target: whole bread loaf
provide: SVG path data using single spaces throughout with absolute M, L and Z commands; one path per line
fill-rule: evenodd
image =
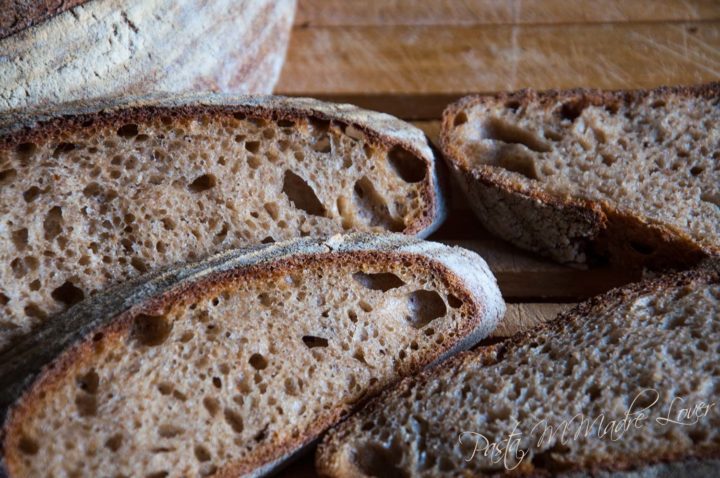
M 28 108 L 43 108 L 68 101 L 158 93 L 206 92 L 211 91 L 241 94 L 271 93 L 284 60 L 296 5 L 295 0 L 141 0 L 43 1 L 10 0 L 2 2 L 0 10 L 0 111 Z
M 306 238 L 223 253 L 201 262 L 143 277 L 78 304 L 0 357 L 0 408 L 13 404 L 3 426 L 0 471 L 10 477 L 53 476 L 260 476 L 275 468 L 366 399 L 397 380 L 474 343 L 491 333 L 505 309 L 497 284 L 484 261 L 473 252 L 398 235 L 351 234 L 323 240 Z
M 329 433 L 318 450 L 317 463 L 321 475 L 334 477 L 423 476 L 498 476 L 701 477 L 717 476 L 720 465 L 720 412 L 717 405 L 720 375 L 717 357 L 720 339 L 720 260 L 715 259 L 691 271 L 617 289 L 581 305 L 536 330 L 505 342 L 464 353 L 417 377 L 410 377 Z
M 625 267 L 690 265 L 720 249 L 720 85 L 715 83 L 694 87 L 662 88 L 644 91 L 618 91 L 576 90 L 537 92 L 528 90 L 497 95 L 468 97 L 447 108 L 443 117 L 442 145 L 445 156 L 486 229 L 519 246 L 563 262 L 574 263 L 608 259 Z
M 24 335 L 55 314 L 107 286 L 151 270 L 202 257 L 224 249 L 303 236 L 321 236 L 350 230 L 393 231 L 425 236 L 443 219 L 444 211 L 434 155 L 421 131 L 395 118 L 345 105 L 324 103 L 304 98 L 207 96 L 136 100 L 120 104 L 96 103 L 61 107 L 43 116 L 11 115 L 0 118 L 0 228 L 7 233 L 0 234 L 0 351 L 14 337 Z

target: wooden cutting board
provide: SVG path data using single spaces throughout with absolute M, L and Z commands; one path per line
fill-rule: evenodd
M 285 65 L 276 93 L 298 96 L 312 96 L 335 101 L 343 101 L 392 114 L 414 122 L 436 143 L 441 111 L 450 102 L 470 92 L 490 92 L 531 87 L 535 89 L 581 87 L 620 89 L 720 81 L 720 1 L 716 0 L 519 0 L 369 0 L 365 1 L 329 0 L 299 0 L 299 7 Z M 465 246 L 484 256 L 495 273 L 508 304 L 508 327 L 502 334 L 546 320 L 580 300 L 639 278 L 626 272 L 603 269 L 580 270 L 558 265 L 514 248 L 484 232 L 470 212 L 456 199 L 447 222 L 431 239 Z M 314 477 L 312 453 L 279 475 L 285 477 Z

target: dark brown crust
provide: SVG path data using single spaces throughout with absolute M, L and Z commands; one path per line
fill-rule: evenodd
M 315 109 L 296 108 L 291 106 L 270 108 L 263 106 L 187 104 L 174 106 L 135 106 L 107 111 L 55 117 L 42 121 L 31 127 L 25 126 L 7 134 L 0 133 L 0 151 L 12 149 L 22 143 L 47 140 L 65 133 L 72 133 L 93 126 L 110 126 L 131 123 L 142 123 L 158 116 L 168 116 L 175 120 L 196 118 L 202 115 L 242 115 L 249 118 L 262 119 L 273 121 L 306 119 L 324 121 L 330 121 L 342 126 L 351 125 L 364 133 L 370 145 L 390 149 L 397 146 L 404 149 L 423 161 L 426 165 L 426 176 L 420 194 L 424 207 L 421 216 L 406 226 L 402 233 L 409 235 L 420 235 L 424 237 L 438 227 L 445 217 L 444 194 L 445 186 L 443 164 L 439 161 L 429 161 L 418 147 L 410 141 L 403 141 L 383 135 L 382 131 L 377 130 L 365 124 L 350 122 L 331 114 Z M 438 178 L 435 185 L 433 178 Z
M 4 38 L 41 23 L 59 14 L 76 6 L 87 3 L 90 0 L 5 0 L 0 5 L 0 41 Z
M 632 268 L 649 267 L 660 269 L 670 267 L 690 267 L 706 257 L 720 254 L 720 248 L 704 247 L 682 230 L 667 224 L 651 223 L 637 216 L 625 214 L 606 202 L 593 201 L 577 196 L 562 196 L 543 189 L 541 185 L 525 186 L 501 176 L 497 167 L 483 165 L 470 169 L 460 149 L 451 141 L 451 132 L 455 116 L 461 111 L 479 104 L 514 103 L 520 106 L 532 103 L 545 107 L 562 102 L 576 102 L 587 105 L 604 106 L 620 103 L 627 104 L 636 103 L 650 95 L 692 97 L 716 100 L 720 97 L 720 81 L 694 86 L 661 87 L 653 90 L 627 90 L 609 91 L 589 89 L 552 90 L 540 92 L 528 90 L 490 95 L 478 95 L 465 97 L 447 107 L 443 113 L 441 143 L 444 158 L 452 170 L 467 183 L 469 188 L 477 187 L 480 194 L 492 194 L 515 199 L 532 208 L 544 205 L 555 209 L 557 222 L 568 222 L 586 230 L 585 234 L 568 238 L 571 246 L 576 248 L 591 261 L 595 258 L 609 259 L 614 264 Z M 564 255 L 552 251 L 535 249 L 540 253 L 562 262 Z M 479 214 L 481 221 L 486 223 L 488 219 Z M 527 249 L 527 244 L 513 242 Z
M 443 265 L 424 256 L 410 253 L 396 253 L 378 250 L 300 255 L 277 261 L 212 273 L 189 285 L 170 289 L 147 300 L 118 315 L 101 318 L 97 326 L 85 329 L 78 341 L 68 347 L 57 357 L 40 355 L 44 366 L 31 372 L 35 377 L 7 411 L 2 432 L 2 460 L 0 464 L 0 476 L 13 476 L 12 471 L 16 465 L 12 453 L 16 451 L 20 437 L 18 431 L 25 417 L 33 413 L 41 396 L 51 393 L 61 382 L 66 372 L 79 363 L 90 359 L 96 347 L 126 338 L 130 332 L 133 320 L 139 314 L 161 314 L 174 304 L 190 302 L 217 293 L 218 289 L 231 286 L 233 282 L 259 280 L 277 280 L 291 269 L 314 267 L 325 267 L 338 261 L 354 263 L 358 266 L 379 266 L 397 265 L 429 271 L 443 283 L 455 295 L 464 301 L 465 315 L 471 319 L 462 323 L 455 336 L 444 342 L 442 346 L 416 361 L 411 362 L 398 371 L 399 376 L 411 375 L 438 359 L 443 353 L 459 344 L 479 324 L 483 312 L 470 291 L 464 286 L 462 278 L 458 277 Z M 315 439 L 325 430 L 351 412 L 358 405 L 335 409 L 325 418 L 317 421 L 313 427 L 297 438 L 284 440 L 279 443 L 269 443 L 257 448 L 252 457 L 246 461 L 227 465 L 218 471 L 218 476 L 236 476 L 252 472 L 260 467 L 274 462 Z M 103 297 L 95 297 L 93 301 L 102 303 Z M 370 396 L 381 390 L 371 390 Z
M 458 367 L 470 362 L 477 362 L 485 366 L 490 366 L 501 362 L 505 356 L 512 356 L 515 349 L 537 336 L 541 336 L 551 331 L 562 332 L 568 321 L 578 321 L 615 304 L 631 300 L 639 296 L 671 288 L 681 287 L 693 284 L 713 284 L 720 283 L 720 258 L 712 258 L 704 261 L 694 269 L 678 273 L 665 275 L 656 279 L 631 284 L 592 298 L 529 331 L 523 332 L 501 342 L 489 345 L 480 344 L 475 348 L 458 354 L 436 367 L 425 369 L 419 374 L 402 379 L 393 390 L 392 394 L 401 395 L 431 379 L 437 371 Z M 563 473 L 583 473 L 589 476 L 594 476 L 600 472 L 625 471 L 634 470 L 658 464 L 720 459 L 720 447 L 712 449 L 681 451 L 672 454 L 623 457 L 618 457 L 611 463 L 596 463 L 589 469 L 579 467 L 564 469 Z M 334 476 L 322 456 L 328 453 L 324 450 L 331 446 L 326 439 L 318 447 L 316 458 L 316 467 L 321 476 Z M 524 469 L 516 469 L 512 476 L 549 478 L 557 474 L 548 470 L 533 468 L 531 465 Z M 367 409 L 382 407 L 385 394 L 380 394 L 367 403 Z

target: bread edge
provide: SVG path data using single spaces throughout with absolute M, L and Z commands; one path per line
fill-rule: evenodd
M 707 256 L 720 254 L 720 249 L 702 245 L 683 231 L 671 225 L 623 213 L 606 202 L 588 200 L 578 196 L 566 196 L 549 192 L 539 184 L 516 180 L 501 168 L 485 165 L 472 169 L 465 167 L 461 150 L 451 140 L 451 132 L 455 115 L 465 109 L 478 105 L 514 102 L 520 105 L 535 102 L 544 108 L 565 101 L 578 101 L 585 104 L 604 105 L 621 102 L 632 103 L 648 96 L 668 97 L 672 95 L 710 99 L 720 98 L 720 81 L 692 86 L 659 87 L 654 89 L 626 90 L 575 89 L 538 91 L 527 89 L 490 95 L 475 95 L 467 96 L 448 106 L 443 112 L 440 142 L 444 159 L 459 182 L 475 213 L 489 231 L 519 246 L 539 253 L 561 263 L 582 264 L 597 258 L 610 258 L 613 263 L 639 268 L 646 265 L 657 268 L 694 265 Z M 509 231 L 505 223 L 508 218 L 496 214 L 492 209 L 484 208 L 483 204 L 493 200 L 504 203 L 521 226 Z M 629 245 L 633 240 L 653 248 L 653 254 L 647 257 L 633 250 Z M 537 216 L 544 216 L 548 225 L 543 232 L 527 226 Z
M 450 345 L 444 354 L 423 360 L 436 362 L 458 350 L 466 348 L 490 333 L 502 316 L 504 305 L 495 281 L 486 264 L 479 256 L 469 251 L 398 235 L 376 235 L 361 233 L 344 236 L 335 236 L 327 240 L 299 239 L 223 253 L 198 263 L 163 272 L 152 273 L 142 278 L 114 288 L 77 305 L 52 322 L 59 330 L 76 328 L 75 332 L 69 332 L 64 345 L 52 349 L 38 347 L 47 337 L 41 333 L 29 338 L 21 349 L 29 353 L 14 355 L 12 350 L 5 356 L 13 359 L 0 361 L 0 375 L 6 377 L 14 370 L 16 381 L 11 385 L 3 378 L 2 403 L 11 405 L 5 412 L 0 438 L 3 448 L 19 417 L 31 410 L 33 393 L 52 384 L 63 371 L 93 347 L 93 335 L 98 332 L 108 335 L 125 333 L 134 315 L 150 310 L 161 309 L 164 303 L 184 296 L 201 295 L 212 284 L 218 284 L 233 277 L 234 272 L 257 267 L 277 273 L 282 273 L 282 264 L 288 261 L 308 261 L 315 257 L 336 253 L 347 253 L 360 255 L 391 254 L 399 258 L 410 257 L 432 268 L 445 279 L 451 289 L 461 291 L 473 308 L 466 330 L 461 330 L 457 341 Z M 315 430 L 310 430 L 295 443 L 285 443 L 278 458 L 261 463 L 245 463 L 226 466 L 219 476 L 275 469 L 319 437 L 324 430 L 341 419 L 344 414 L 339 408 L 327 423 L 318 423 Z M 9 476 L 7 457 L 3 449 L 0 464 L 0 476 Z M 277 446 L 260 451 L 260 462 L 266 454 L 277 455 Z M 419 370 L 428 364 L 421 362 L 408 364 L 409 371 Z M 21 364 L 31 364 L 23 370 Z
M 516 347 L 551 330 L 561 330 L 568 320 L 580 320 L 584 317 L 612 304 L 656 291 L 698 283 L 708 284 L 720 283 L 720 257 L 705 260 L 691 270 L 670 274 L 616 288 L 586 301 L 565 312 L 560 313 L 553 319 L 512 337 L 490 345 L 480 345 L 472 350 L 464 351 L 435 367 L 427 368 L 415 376 L 402 379 L 394 389 L 387 393 L 379 394 L 369 401 L 364 410 L 370 412 L 374 409 L 382 406 L 387 394 L 397 395 L 415 386 L 420 386 L 432 377 L 434 373 L 455 367 L 460 368 L 467 363 L 480 362 L 484 365 L 491 365 L 502 360 L 502 356 L 513 352 Z M 704 465 L 720 463 L 720 447 L 715 452 L 708 454 L 684 454 L 676 456 L 659 456 L 650 461 L 635 461 L 630 457 L 603 464 L 598 464 L 589 470 L 573 469 L 563 472 L 561 476 L 635 477 L 644 478 L 643 469 L 655 467 L 660 471 L 671 470 L 678 464 L 682 467 L 686 463 L 694 464 L 702 471 Z M 363 411 L 362 410 L 328 431 L 318 446 L 315 458 L 315 466 L 320 476 L 341 478 L 355 476 L 352 470 L 344 470 L 336 468 L 342 453 L 344 434 L 350 423 L 360 421 Z M 543 470 L 534 470 L 531 474 L 522 476 L 550 477 L 554 475 Z
M 427 237 L 441 225 L 447 214 L 444 164 L 434 152 L 425 134 L 418 128 L 391 115 L 363 109 L 350 104 L 330 103 L 310 98 L 274 96 L 270 95 L 238 95 L 217 93 L 175 95 L 161 94 L 138 97 L 72 102 L 45 110 L 13 111 L 0 114 L 0 149 L 24 142 L 46 137 L 63 128 L 81 128 L 83 123 L 91 121 L 103 124 L 120 124 L 146 118 L 158 114 L 162 111 L 170 111 L 180 117 L 194 117 L 203 113 L 239 113 L 254 117 L 272 120 L 291 119 L 314 119 L 337 122 L 352 126 L 363 132 L 369 141 L 389 149 L 396 146 L 408 151 L 426 164 L 426 178 L 421 194 L 429 209 L 426 214 L 407 226 L 403 233 L 420 237 Z

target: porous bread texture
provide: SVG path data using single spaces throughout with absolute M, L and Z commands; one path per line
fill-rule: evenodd
M 155 93 L 217 92 L 241 94 L 271 94 L 284 61 L 296 6 L 296 0 L 130 0 L 94 0 L 81 4 L 76 0 L 52 0 L 51 9 L 42 6 L 43 0 L 27 1 L 39 8 L 18 9 L 18 0 L 4 0 L 2 7 L 8 17 L 26 13 L 31 16 L 10 30 L 15 32 L 4 38 L 0 24 L 0 51 L 3 55 L 0 64 L 0 111 L 21 111 L 34 108 L 46 109 L 69 101 L 134 96 Z M 34 22 L 32 28 L 23 28 Z
M 427 234 L 442 216 L 433 156 L 423 137 L 396 119 L 342 105 L 331 106 L 309 100 L 234 98 L 214 95 L 209 105 L 148 107 L 119 109 L 105 114 L 84 114 L 66 119 L 51 119 L 0 139 L 0 228 L 5 231 L 0 238 L 0 350 L 61 310 L 107 286 L 148 271 L 234 247 L 301 236 L 320 236 L 348 230 L 401 231 L 410 234 Z M 389 123 L 395 130 L 372 129 Z
M 720 252 L 720 102 L 718 83 L 693 87 L 624 92 L 581 90 L 538 92 L 528 90 L 489 97 L 468 97 L 446 109 L 443 124 L 443 149 L 486 228 L 524 248 L 540 252 L 562 262 L 586 262 L 589 254 L 609 255 L 617 263 L 692 263 L 705 255 Z
M 397 388 L 377 399 L 329 433 L 318 449 L 317 464 L 321 475 L 338 477 L 383 476 L 527 476 L 671 476 L 686 467 L 702 476 L 702 470 L 717 469 L 720 446 L 720 412 L 716 406 L 720 382 L 717 354 L 720 341 L 720 261 L 707 268 L 617 290 L 595 299 L 558 318 L 555 322 L 514 340 L 464 353 L 417 377 L 405 379 Z M 662 422 L 667 418 L 684 421 L 684 425 Z M 681 415 L 683 408 L 694 411 L 687 416 Z M 641 412 L 645 418 L 635 422 Z M 617 426 L 611 437 L 609 429 Z
M 333 239 L 324 243 L 301 242 L 250 250 L 238 256 L 207 261 L 206 265 L 188 267 L 189 282 L 157 276 L 159 291 L 143 298 L 126 314 L 105 318 L 93 317 L 99 326 L 86 331 L 86 342 L 63 353 L 16 404 L 4 428 L 4 464 L 8 476 L 158 476 L 255 475 L 309 442 L 372 394 L 462 345 L 469 335 L 490 333 L 502 313 L 502 300 L 483 259 L 466 251 L 400 239 L 370 239 L 361 236 L 358 240 Z M 125 291 L 84 303 L 80 309 L 111 307 L 110 302 L 133 302 L 136 292 Z M 452 259 L 461 259 L 471 281 L 459 276 Z

